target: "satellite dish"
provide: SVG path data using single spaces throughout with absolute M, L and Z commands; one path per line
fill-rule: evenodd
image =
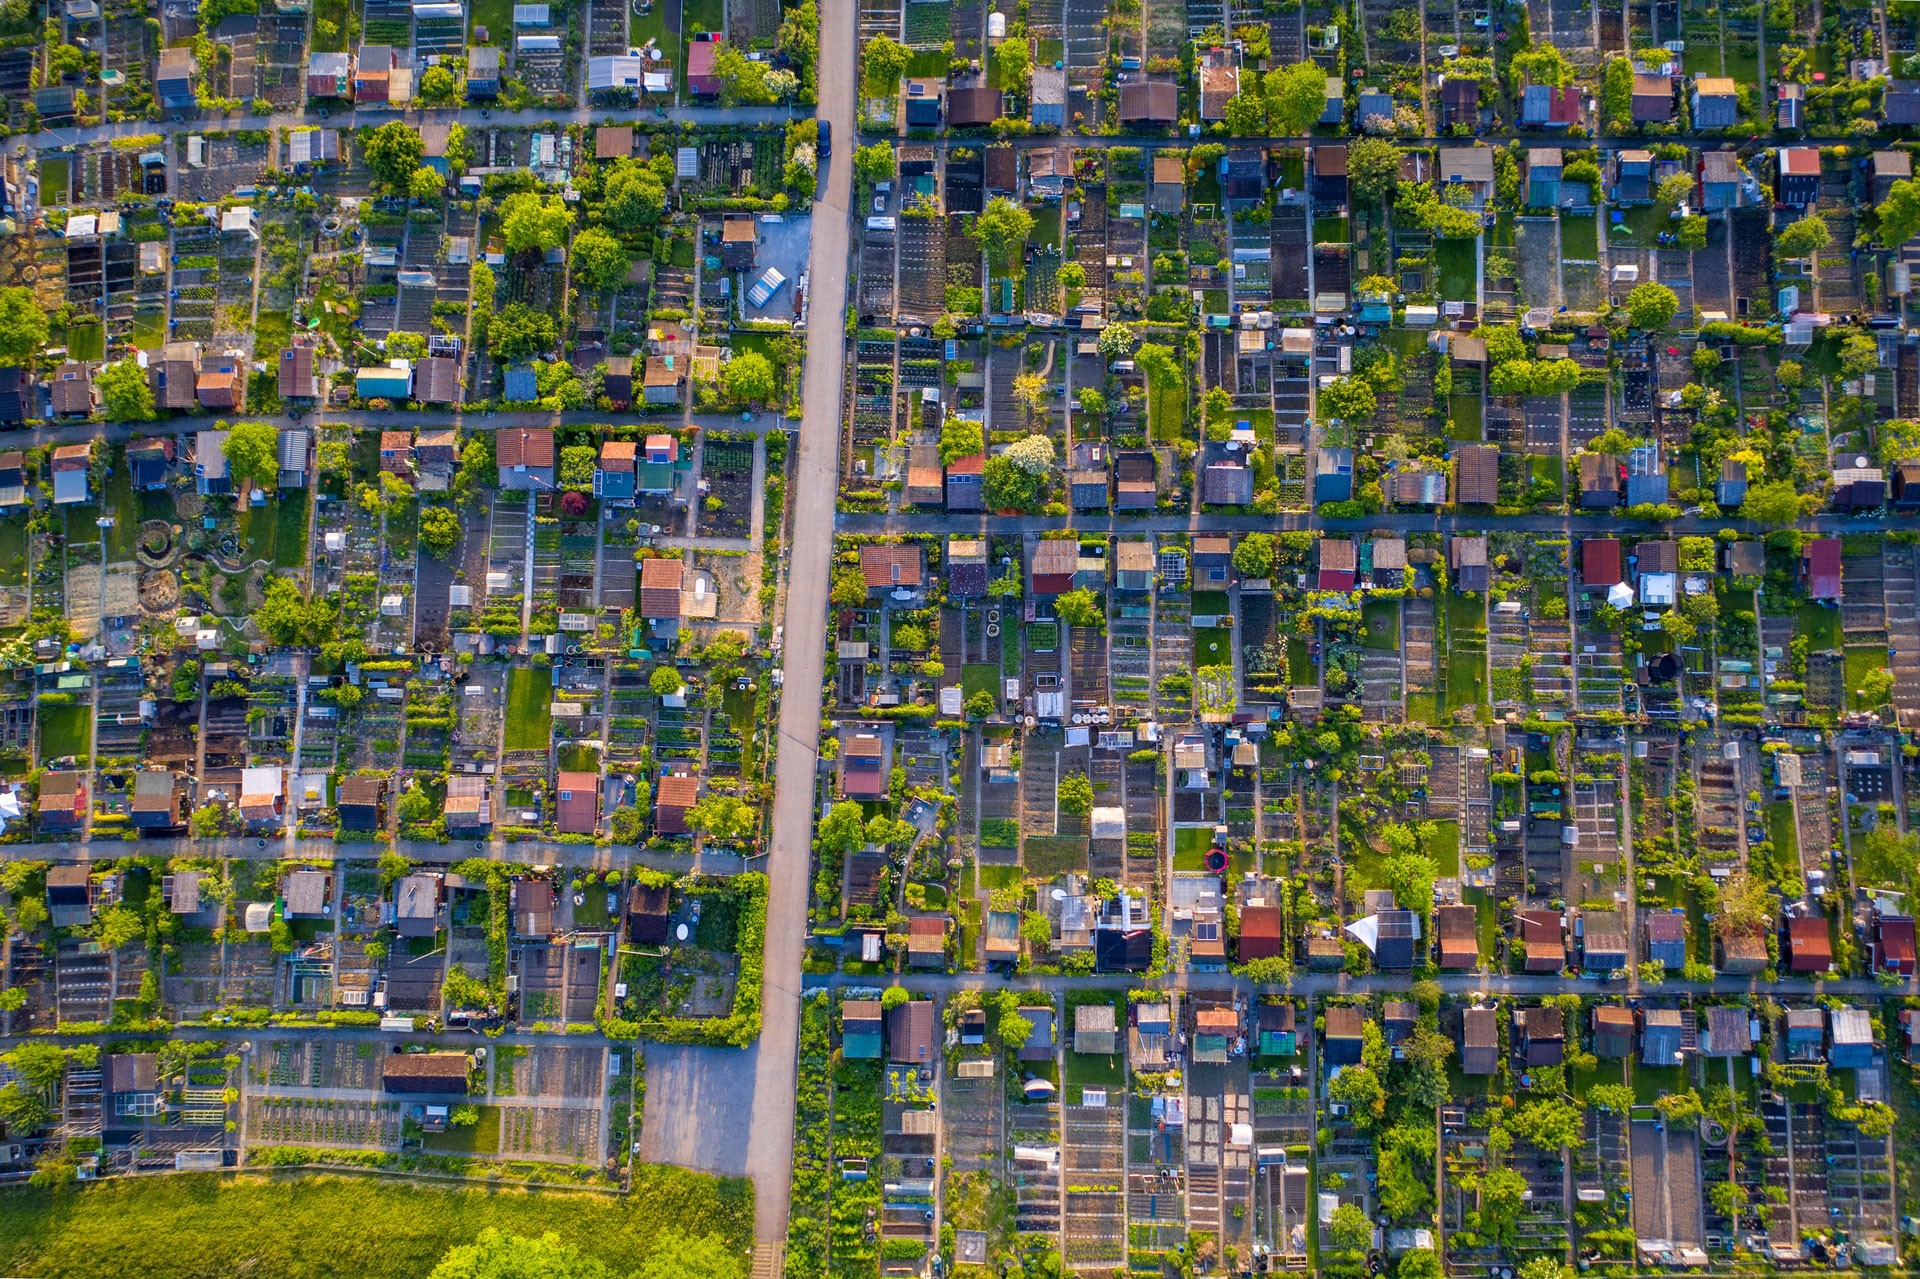
M 677 940 L 684 942 L 688 940 L 689 934 L 689 928 L 684 922 L 676 926 L 676 936 Z

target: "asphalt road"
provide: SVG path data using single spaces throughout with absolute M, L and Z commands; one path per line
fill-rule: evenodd
M 827 162 L 813 213 L 809 300 L 810 333 L 803 378 L 803 415 L 789 493 L 793 499 L 784 620 L 784 673 L 776 769 L 763 985 L 763 1022 L 758 1046 L 747 1168 L 755 1187 L 757 1240 L 778 1246 L 786 1237 L 790 1202 L 801 966 L 806 933 L 828 595 L 837 490 L 837 456 L 844 370 L 844 337 L 850 251 L 851 164 L 844 151 Z M 845 54 L 820 58 L 819 112 L 847 148 L 854 137 L 855 57 Z M 853 0 L 822 0 L 820 48 L 848 51 L 857 48 Z
M 192 112 L 158 121 L 144 120 L 44 130 L 21 139 L 35 149 L 59 149 L 160 133 L 206 132 L 297 128 L 318 125 L 336 128 L 372 127 L 396 121 L 417 125 L 428 121 L 482 127 L 524 127 L 547 128 L 569 123 L 608 123 L 718 125 L 785 125 L 801 113 L 790 107 L 734 107 L 704 106 L 617 108 L 593 107 L 583 103 L 570 109 L 535 108 L 514 112 L 478 107 L 403 110 L 375 108 L 359 109 L 345 103 L 323 117 L 316 112 L 287 112 L 264 116 L 244 112 L 228 113 Z

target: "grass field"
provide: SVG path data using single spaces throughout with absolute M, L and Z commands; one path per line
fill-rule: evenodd
M 66 343 L 70 359 L 85 362 L 98 361 L 104 357 L 105 342 L 104 331 L 99 324 L 75 324 L 66 331 Z
M 156 350 L 165 342 L 165 311 L 158 309 L 141 308 L 136 311 L 133 319 L 132 340 L 135 347 L 142 350 Z
M 1443 301 L 1474 301 L 1477 297 L 1477 240 L 1445 239 L 1434 241 L 1434 259 L 1440 275 L 1440 295 Z
M 276 568 L 304 569 L 308 561 L 308 504 L 305 490 L 282 494 L 276 505 L 276 528 L 274 548 L 274 560 Z
M 549 743 L 551 724 L 551 673 L 548 669 L 516 668 L 510 672 L 507 690 L 507 714 L 504 745 L 506 750 L 544 750 Z
M 1875 708 L 1858 695 L 1865 679 L 1870 672 L 1888 668 L 1889 654 L 1884 647 L 1848 645 L 1844 653 L 1844 669 L 1847 705 L 1850 709 L 1867 710 Z
M 449 1247 L 469 1242 L 488 1226 L 527 1236 L 560 1230 L 577 1249 L 624 1270 L 645 1260 L 663 1229 L 718 1234 L 739 1255 L 751 1239 L 753 1206 L 750 1182 L 712 1178 L 670 1168 L 636 1165 L 630 1197 L 480 1188 L 447 1189 L 369 1177 L 286 1175 L 229 1177 L 213 1174 L 118 1179 L 83 1189 L 9 1190 L 0 1194 L 0 1270 L 44 1279 L 77 1279 L 105 1274 L 139 1274 L 145 1279 L 182 1279 L 251 1273 L 298 1279 L 349 1274 L 369 1279 L 417 1279 L 431 1270 Z
M 43 759 L 54 759 L 68 756 L 85 757 L 91 754 L 92 724 L 92 711 L 89 705 L 79 703 L 43 705 L 38 708 L 37 717 L 40 731 L 41 755 Z
M 1450 710 L 1486 702 L 1486 621 L 1484 596 L 1469 596 L 1449 591 L 1447 605 L 1447 706 Z
M 1810 652 L 1826 652 L 1841 649 L 1843 645 L 1842 622 L 1839 610 L 1808 602 L 1800 605 L 1796 613 L 1796 631 L 1808 638 Z
M 1212 832 L 1209 828 L 1200 826 L 1184 826 L 1176 828 L 1174 835 L 1174 870 L 1179 871 L 1204 871 L 1204 855 L 1212 845 Z
M 962 666 L 961 681 L 964 696 L 970 697 L 979 691 L 997 697 L 1000 689 L 1001 668 L 993 663 L 969 663 Z
M 1563 215 L 1561 219 L 1561 252 L 1564 260 L 1583 261 L 1595 261 L 1598 257 L 1598 228 L 1596 216 L 1590 215 Z
M 1193 633 L 1194 657 L 1196 668 L 1220 665 L 1230 665 L 1232 661 L 1231 653 L 1232 631 L 1222 627 L 1197 628 Z
M 423 1142 L 424 1147 L 431 1151 L 464 1155 L 491 1155 L 499 1152 L 501 1125 L 501 1110 L 495 1106 L 478 1106 L 479 1122 L 467 1127 L 450 1126 L 444 1132 L 425 1135 Z
M 1393 651 L 1399 648 L 1399 620 L 1400 606 L 1398 600 L 1370 600 L 1364 605 L 1363 616 L 1366 629 L 1365 647 L 1372 650 Z

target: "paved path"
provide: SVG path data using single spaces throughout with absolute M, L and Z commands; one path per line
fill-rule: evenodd
M 763 986 L 763 1022 L 758 1053 L 747 1167 L 755 1186 L 757 1240 L 776 1247 L 787 1235 L 792 1165 L 801 963 L 806 934 L 829 580 L 835 511 L 845 346 L 841 328 L 846 309 L 850 244 L 851 166 L 845 155 L 827 162 L 813 216 L 809 306 L 815 340 L 808 342 L 803 384 L 804 412 L 789 490 L 793 511 L 785 613 L 783 694 L 781 698 Z M 820 59 L 820 114 L 849 145 L 854 134 L 854 57 L 845 55 Z M 820 48 L 856 49 L 853 0 L 822 0 Z
M 203 841 L 187 839 L 143 839 L 130 844 L 117 838 L 90 844 L 81 840 L 0 845 L 0 860 L 79 861 L 96 854 L 99 858 L 185 856 L 242 860 L 264 860 L 281 856 L 299 860 L 353 860 L 373 862 L 390 846 L 414 861 L 427 864 L 446 864 L 472 857 L 522 865 L 547 864 L 599 869 L 641 866 L 681 874 L 696 870 L 715 875 L 735 874 L 749 868 L 740 856 L 706 850 L 700 853 L 664 851 L 638 846 L 584 844 L 543 841 L 461 841 L 445 843 L 402 839 L 388 845 L 296 836 L 284 839 L 278 837 Z

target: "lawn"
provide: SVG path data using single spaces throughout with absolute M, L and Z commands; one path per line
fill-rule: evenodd
M 1826 653 L 1843 647 L 1842 623 L 1840 610 L 1805 601 L 1796 611 L 1796 631 L 1809 639 L 1809 651 Z
M 24 517 L 16 516 L 0 519 L 0 584 L 15 586 L 24 585 L 27 579 L 28 538 Z
M 241 506 L 235 513 L 236 526 L 248 561 L 274 561 L 279 523 L 278 513 L 266 507 L 247 504 Z
M 70 756 L 78 758 L 89 757 L 91 752 L 93 714 L 90 705 L 78 703 L 48 704 L 42 702 L 37 711 L 41 746 L 40 753 L 43 761 Z
M 1847 706 L 1851 709 L 1860 710 L 1874 709 L 1859 697 L 1858 693 L 1867 675 L 1872 671 L 1886 669 L 1889 663 L 1889 654 L 1884 647 L 1849 645 L 1844 650 L 1844 668 Z
M 281 494 L 275 505 L 275 519 L 274 562 L 276 568 L 303 569 L 307 566 L 308 528 L 308 500 L 304 490 Z
M 86 323 L 72 325 L 66 332 L 66 344 L 70 360 L 85 362 L 99 361 L 103 358 L 105 346 L 104 330 L 97 324 Z
M 1426 842 L 1424 850 L 1434 862 L 1438 874 L 1443 877 L 1453 878 L 1460 874 L 1459 838 L 1461 833 L 1457 821 L 1436 821 L 1431 823 L 1432 832 Z
M 1204 871 L 1204 855 L 1212 845 L 1212 830 L 1203 826 L 1184 826 L 1176 828 L 1174 835 L 1174 870 L 1179 871 Z
M 450 1126 L 443 1132 L 423 1136 L 423 1147 L 429 1151 L 462 1155 L 491 1155 L 499 1152 L 501 1121 L 501 1108 L 494 1106 L 476 1106 L 480 1120 L 474 1125 L 463 1127 Z
M 1230 629 L 1219 627 L 1197 628 L 1193 634 L 1195 668 L 1204 668 L 1210 666 L 1231 665 L 1232 660 L 1231 651 L 1232 633 Z
M 185 1279 L 252 1272 L 294 1279 L 350 1274 L 369 1279 L 414 1279 L 431 1271 L 449 1247 L 469 1242 L 490 1225 L 522 1236 L 562 1230 L 583 1253 L 626 1268 L 644 1260 L 661 1232 L 697 1222 L 701 1231 L 719 1234 L 738 1256 L 751 1240 L 753 1203 L 750 1182 L 714 1178 L 665 1167 L 635 1165 L 632 1195 L 619 1197 L 550 1190 L 524 1192 L 496 1186 L 449 1188 L 355 1176 L 185 1174 L 167 1177 L 115 1179 L 82 1189 L 10 1189 L 0 1195 L 0 1270 L 47 1279 L 87 1279 L 105 1273 L 139 1274 L 145 1279 Z
M 136 310 L 133 318 L 132 341 L 135 347 L 142 350 L 156 350 L 165 342 L 165 312 L 160 309 L 143 308 Z
M 546 669 L 516 667 L 509 674 L 507 690 L 507 713 L 504 741 L 505 750 L 545 750 L 549 743 L 551 724 L 551 671 Z
M 1184 415 L 1186 404 L 1186 386 L 1184 380 L 1162 378 L 1149 380 L 1149 418 L 1153 438 L 1164 443 L 1173 443 L 1180 440 L 1184 427 Z
M 512 18 L 513 5 L 511 0 L 474 0 L 470 8 L 472 27 L 485 27 L 489 44 L 506 47 L 510 42 L 513 29 Z M 323 12 L 326 0 L 321 0 L 323 8 L 316 12 Z
M 1105 1003 L 1115 1008 L 1116 1027 L 1126 1026 L 1126 1007 L 1111 996 L 1087 995 L 1070 996 L 1067 1014 L 1061 1028 L 1061 1036 L 1066 1046 L 1064 1071 L 1065 1105 L 1080 1104 L 1082 1090 L 1086 1088 L 1105 1089 L 1111 1094 L 1118 1094 L 1125 1086 L 1121 1054 L 1091 1054 L 1074 1051 L 1072 1047 L 1075 1007 Z M 1117 1096 L 1110 1096 L 1110 1104 L 1117 1102 Z M 1124 1043 L 1124 1030 L 1120 1042 Z
M 696 31 L 718 32 L 722 29 L 724 21 L 724 0 L 683 0 L 682 12 L 683 20 L 683 33 L 690 38 Z
M 1000 688 L 1001 668 L 991 663 L 970 663 L 962 666 L 961 677 L 963 696 L 970 697 L 979 692 L 984 692 L 997 698 Z
M 1477 297 L 1477 275 L 1478 267 L 1476 239 L 1440 239 L 1434 243 L 1434 260 L 1439 272 L 1440 295 L 1443 301 L 1475 301 Z
M 131 470 L 124 462 L 115 467 L 106 484 L 106 498 L 108 511 L 114 519 L 114 526 L 104 531 L 109 559 L 115 563 L 132 560 L 137 546 L 142 507 L 132 487 Z
M 348 49 L 348 25 L 352 20 L 353 5 L 347 0 L 317 0 L 314 9 L 314 36 L 313 47 L 315 52 L 339 52 Z M 498 19 L 502 25 L 494 29 L 503 34 L 510 32 L 511 3 L 498 7 L 503 16 Z
M 1790 800 L 1773 801 L 1767 805 L 1769 839 L 1773 846 L 1773 854 L 1776 871 L 1790 871 L 1797 877 L 1800 862 L 1794 808 Z
M 1449 396 L 1448 411 L 1451 427 L 1451 438 L 1458 441 L 1478 441 L 1484 439 L 1483 405 L 1479 393 L 1457 393 Z
M 1363 617 L 1366 630 L 1365 648 L 1383 651 L 1393 651 L 1399 649 L 1399 622 L 1400 606 L 1398 600 L 1369 600 L 1363 607 Z
M 556 753 L 558 769 L 563 771 L 598 772 L 600 768 L 600 751 L 593 746 L 581 744 L 574 744 L 562 748 Z
M 1485 702 L 1486 664 L 1485 628 L 1486 622 L 1484 597 L 1449 591 L 1447 605 L 1447 705 L 1449 710 Z
M 1027 875 L 1048 880 L 1068 872 L 1085 872 L 1088 865 L 1089 840 L 1086 836 L 1057 835 L 1053 836 L 1029 836 L 1025 841 L 1022 855 Z
M 1297 687 L 1313 687 L 1319 682 L 1307 640 L 1297 635 L 1292 635 L 1287 638 L 1288 666 L 1288 675 L 1291 684 Z
M 1592 215 L 1562 215 L 1561 220 L 1561 253 L 1563 260 L 1592 262 L 1598 260 L 1598 226 L 1596 217 Z

